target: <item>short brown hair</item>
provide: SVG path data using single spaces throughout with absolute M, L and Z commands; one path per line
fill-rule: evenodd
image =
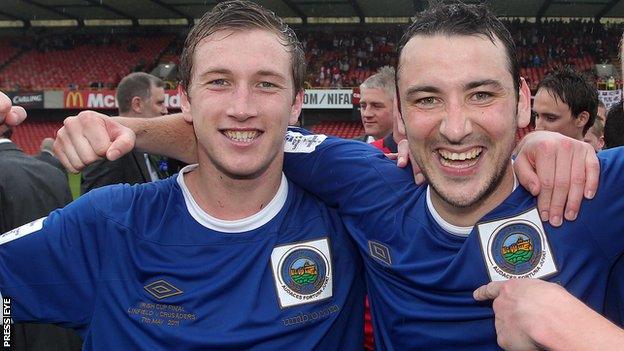
M 151 87 L 164 88 L 164 82 L 159 78 L 144 72 L 134 72 L 124 77 L 117 86 L 116 97 L 119 111 L 121 114 L 129 112 L 131 109 L 132 99 L 135 97 L 139 97 L 143 100 L 148 100 L 151 96 Z
M 274 32 L 282 39 L 282 43 L 292 55 L 291 62 L 295 94 L 303 89 L 306 66 L 303 48 L 294 31 L 286 24 L 276 14 L 253 2 L 241 0 L 233 0 L 219 3 L 209 12 L 205 13 L 189 33 L 186 39 L 180 60 L 180 78 L 182 87 L 187 91 L 191 83 L 191 78 L 193 67 L 193 59 L 196 48 L 200 41 L 216 32 L 224 30 L 262 29 Z
M 396 95 L 396 75 L 394 67 L 388 66 L 383 66 L 374 74 L 369 77 L 360 85 L 360 89 L 380 89 L 384 91 L 390 97 L 394 99 Z

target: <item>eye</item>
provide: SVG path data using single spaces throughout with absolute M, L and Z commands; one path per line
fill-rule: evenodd
M 430 97 L 426 97 L 417 99 L 415 104 L 421 107 L 432 107 L 439 103 L 439 99 L 435 97 L 431 96 Z
M 482 91 L 476 92 L 471 96 L 471 100 L 479 102 L 482 102 L 489 101 L 493 96 L 494 95 L 489 92 Z
M 556 117 L 550 116 L 546 116 L 545 119 L 549 122 L 554 122 L 558 119 Z
M 557 121 L 558 118 L 556 116 L 550 115 L 543 115 L 545 114 L 539 115 L 538 113 L 537 118 L 537 119 L 541 119 L 547 122 L 551 123 Z
M 265 81 L 264 82 L 260 82 L 259 86 L 263 88 L 273 88 L 277 87 L 277 85 L 273 83 Z
M 225 79 L 216 79 L 209 81 L 207 84 L 211 85 L 222 86 L 226 85 L 227 83 Z

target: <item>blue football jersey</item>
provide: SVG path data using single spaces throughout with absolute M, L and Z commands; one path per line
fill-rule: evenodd
M 578 219 L 557 228 L 541 222 L 536 209 L 536 199 L 521 187 L 517 187 L 510 196 L 464 235 L 449 232 L 428 204 L 427 186 L 418 187 L 414 183 L 411 169 L 401 169 L 379 152 L 362 143 L 317 135 L 309 135 L 301 129 L 289 131 L 286 140 L 285 174 L 293 181 L 338 209 L 364 260 L 377 348 L 384 350 L 498 350 L 491 303 L 476 302 L 472 295 L 476 288 L 491 281 L 523 277 L 539 278 L 562 284 L 566 289 L 598 311 L 602 310 L 607 275 L 611 266 L 624 249 L 624 236 L 620 233 L 624 225 L 624 183 L 617 178 L 624 172 L 624 154 L 621 149 L 600 153 L 601 173 L 599 190 L 593 200 L 583 202 Z
M 283 178 L 278 195 L 255 218 L 217 223 L 198 206 L 189 194 L 180 175 L 162 181 L 133 186 L 118 185 L 95 190 L 83 196 L 65 208 L 52 213 L 47 217 L 0 236 L 0 294 L 12 298 L 12 316 L 15 321 L 35 321 L 58 324 L 77 329 L 84 338 L 85 350 L 361 350 L 363 342 L 363 309 L 365 288 L 361 260 L 338 215 L 317 199 Z

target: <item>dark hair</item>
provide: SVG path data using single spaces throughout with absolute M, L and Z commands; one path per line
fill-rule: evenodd
M 143 100 L 148 100 L 151 96 L 151 90 L 152 86 L 160 88 L 160 87 L 164 87 L 164 83 L 161 79 L 147 73 L 141 72 L 136 72 L 128 75 L 123 78 L 118 85 L 116 93 L 116 97 L 118 108 L 120 113 L 125 113 L 131 110 L 132 99 L 135 97 L 139 97 Z
M 608 111 L 604 129 L 604 134 L 605 148 L 611 148 L 624 145 L 624 106 L 622 100 L 620 102 L 612 106 Z
M 572 114 L 573 118 L 577 118 L 583 111 L 589 112 L 589 118 L 583 129 L 583 136 L 593 124 L 596 118 L 599 100 L 596 88 L 584 75 L 578 72 L 571 67 L 566 66 L 556 68 L 545 76 L 538 86 L 538 90 L 544 88 L 554 98 L 559 100 L 568 105 Z
M 205 38 L 221 30 L 239 30 L 262 29 L 274 32 L 279 36 L 283 44 L 291 54 L 292 75 L 295 94 L 303 89 L 306 67 L 305 57 L 302 45 L 293 30 L 279 18 L 276 14 L 253 2 L 240 0 L 233 0 L 219 3 L 209 12 L 205 13 L 189 33 L 186 39 L 180 59 L 180 68 L 179 72 L 182 87 L 188 91 L 192 77 L 194 54 L 199 43 Z
M 519 64 L 516 53 L 516 47 L 510 33 L 499 19 L 483 4 L 466 4 L 459 2 L 455 3 L 438 3 L 416 15 L 415 21 L 408 28 L 400 40 L 399 49 L 399 66 L 401 53 L 404 47 L 410 39 L 418 35 L 427 36 L 442 35 L 453 36 L 483 36 L 489 38 L 495 45 L 497 38 L 504 45 L 509 67 L 509 71 L 513 79 L 514 84 L 519 90 L 520 82 Z M 397 74 L 397 80 L 400 72 L 400 65 Z M 514 90 L 517 98 L 518 91 Z

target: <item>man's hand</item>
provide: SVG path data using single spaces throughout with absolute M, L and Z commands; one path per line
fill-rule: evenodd
M 518 153 L 514 165 L 515 171 L 520 183 L 534 195 L 538 197 L 538 207 L 541 219 L 545 221 L 547 220 L 554 226 L 561 226 L 565 211 L 565 219 L 570 220 L 576 219 L 583 196 L 589 200 L 595 195 L 598 185 L 600 166 L 594 150 L 589 144 L 553 132 L 537 131 L 527 135 L 517 147 Z
M 526 278 L 492 282 L 475 290 L 473 296 L 478 301 L 494 300 L 492 305 L 495 316 L 495 327 L 499 346 L 506 350 L 531 350 L 546 349 L 555 351 L 560 350 L 594 350 L 599 351 L 621 350 L 624 340 L 624 331 L 588 307 L 557 284 L 535 279 Z
M 26 119 L 26 113 L 25 109 L 19 106 L 12 106 L 11 100 L 8 96 L 1 92 L 0 93 L 0 134 L 4 133 L 7 130 L 11 127 L 18 125 Z
M 54 145 L 54 153 L 68 170 L 75 173 L 81 170 L 87 165 L 101 158 L 105 157 L 112 161 L 131 151 L 135 144 L 135 133 L 130 129 L 122 125 L 106 115 L 91 111 L 84 111 L 75 116 L 69 117 L 64 120 L 64 126 L 58 131 Z
M 555 284 L 533 279 L 511 279 L 513 280 L 492 282 L 475 290 L 473 296 L 478 301 L 493 300 L 493 308 L 495 315 L 495 327 L 499 346 L 506 350 L 540 350 L 539 344 L 530 335 L 533 326 L 537 323 L 547 323 L 537 318 L 540 312 L 540 308 L 548 308 L 548 302 L 553 296 L 547 294 L 548 289 L 564 289 Z M 545 289 L 544 284 L 554 285 Z

